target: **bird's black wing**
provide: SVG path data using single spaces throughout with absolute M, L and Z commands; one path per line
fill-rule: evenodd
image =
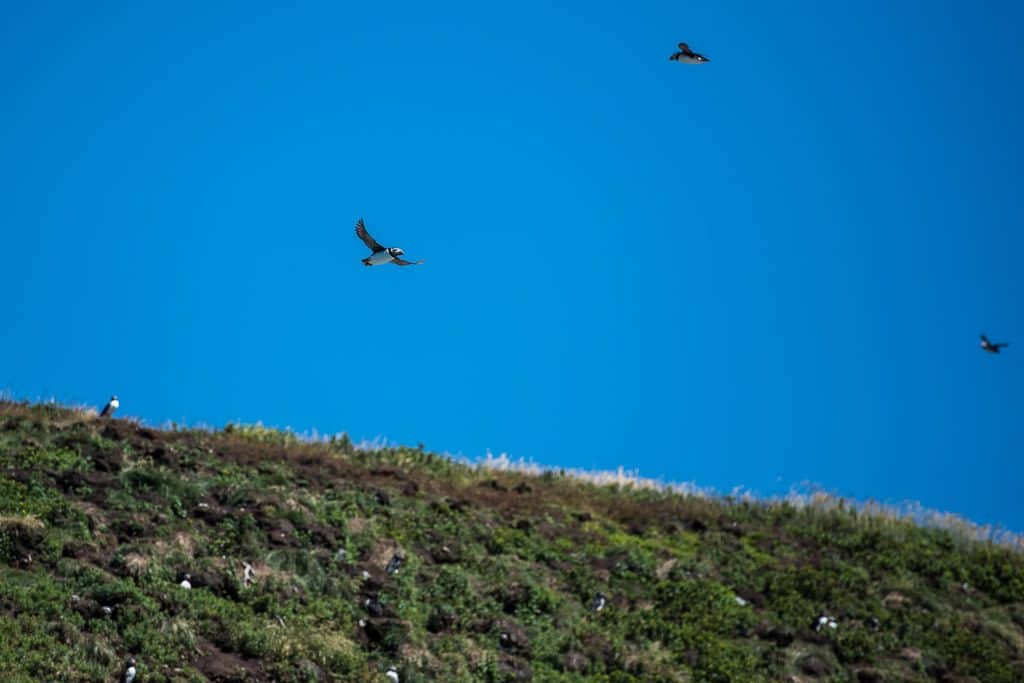
M 109 403 L 103 408 L 103 409 L 100 414 L 100 417 L 105 417 L 110 415 L 111 411 L 111 407 Z
M 690 53 L 692 52 L 688 46 L 688 44 L 684 42 L 682 42 L 678 44 L 678 46 L 679 50 L 684 53 Z
M 980 340 L 985 344 L 990 344 L 989 340 L 985 334 L 981 334 L 980 336 Z
M 412 262 L 404 260 L 399 257 L 393 257 L 393 263 L 399 266 L 407 266 L 418 265 L 424 263 L 423 259 L 415 262 Z
M 355 226 L 355 232 L 357 235 L 366 245 L 370 249 L 375 253 L 384 249 L 368 232 L 365 227 L 364 221 L 360 217 Z
M 995 348 L 1004 348 L 1009 346 L 1009 342 L 1004 342 L 1002 343 L 998 343 L 991 345 Z

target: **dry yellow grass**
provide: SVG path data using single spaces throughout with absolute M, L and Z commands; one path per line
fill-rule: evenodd
M 41 530 L 45 528 L 45 524 L 35 516 L 29 515 L 0 515 L 0 527 L 19 527 L 24 529 Z

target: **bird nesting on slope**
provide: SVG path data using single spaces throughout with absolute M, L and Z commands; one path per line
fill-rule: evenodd
M 118 398 L 115 394 L 114 396 L 112 396 L 103 409 L 100 414 L 100 417 L 112 417 L 114 413 L 119 407 L 119 402 Z
M 122 679 L 123 683 L 132 683 L 135 681 L 137 674 L 136 661 L 134 657 L 127 659 L 122 675 Z
M 398 573 L 402 566 L 405 558 L 400 554 L 394 554 L 386 567 L 386 573 L 389 575 L 394 575 Z

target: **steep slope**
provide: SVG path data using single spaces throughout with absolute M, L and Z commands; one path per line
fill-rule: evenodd
M 418 449 L 396 448 L 360 453 L 344 438 L 312 444 L 263 427 L 161 431 L 68 409 L 0 402 L 0 680 L 116 681 L 128 656 L 137 658 L 140 681 L 385 681 L 386 667 L 395 665 L 403 681 L 1024 681 L 1024 558 L 1020 553 L 902 521 L 840 509 L 827 511 L 717 500 L 593 484 L 550 473 L 538 476 L 475 469 Z M 599 593 L 607 597 L 600 612 L 592 604 Z

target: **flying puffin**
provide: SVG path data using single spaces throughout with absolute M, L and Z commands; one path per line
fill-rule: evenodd
M 685 42 L 678 43 L 679 50 L 671 55 L 669 59 L 673 61 L 690 64 L 699 64 L 709 62 L 708 58 L 691 50 Z
M 992 343 L 985 334 L 981 334 L 980 337 L 981 341 L 980 346 L 984 351 L 996 354 L 1000 354 L 1000 349 L 1008 346 L 1008 343 Z
M 369 234 L 365 227 L 364 221 L 361 217 L 356 223 L 355 230 L 357 235 L 373 253 L 368 257 L 361 260 L 365 266 L 371 266 L 392 263 L 401 266 L 406 266 L 422 264 L 422 260 L 415 262 L 403 260 L 404 251 L 400 248 L 394 247 L 383 247 Z
M 112 417 L 114 413 L 119 407 L 119 403 L 118 399 L 116 395 L 113 395 L 110 399 L 101 412 L 99 417 Z

